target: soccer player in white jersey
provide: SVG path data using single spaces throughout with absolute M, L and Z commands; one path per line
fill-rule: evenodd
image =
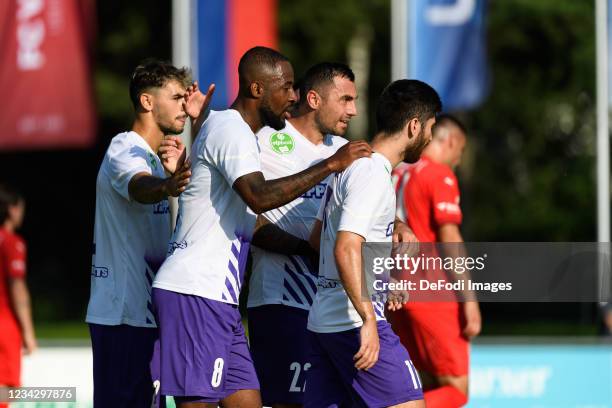
M 318 290 L 309 314 L 308 328 L 311 351 L 309 358 L 311 366 L 307 372 L 304 406 L 313 408 L 345 406 L 366 407 L 424 407 L 421 382 L 408 354 L 384 318 L 384 303 L 362 296 L 362 256 L 361 247 L 364 242 L 391 242 L 395 217 L 395 193 L 391 180 L 391 169 L 402 161 L 415 162 L 431 138 L 431 128 L 441 107 L 439 96 L 428 84 L 414 80 L 400 80 L 392 83 L 384 90 L 378 101 L 376 113 L 377 132 L 371 143 L 374 152 L 371 157 L 357 160 L 344 171 L 335 175 L 329 185 L 319 213 L 322 222 L 316 222 L 311 238 L 314 245 L 319 244 L 320 254 Z M 400 308 L 398 302 L 391 302 L 390 309 Z
M 335 171 L 341 171 L 356 159 L 371 154 L 370 146 L 363 142 L 353 142 L 345 145 L 332 156 L 294 175 L 266 181 L 261 171 L 259 152 L 255 135 L 265 124 L 279 130 L 285 126 L 285 114 L 295 101 L 292 66 L 286 58 L 276 51 L 265 47 L 253 47 L 242 56 L 239 63 L 239 89 L 237 97 L 229 110 L 209 113 L 191 153 L 193 179 L 180 197 L 177 225 L 171 241 L 169 254 L 154 281 L 153 298 L 160 329 L 161 379 L 161 394 L 174 396 L 179 407 L 216 407 L 220 402 L 223 407 L 261 407 L 259 385 L 248 348 L 238 309 L 238 300 L 244 276 L 244 268 L 256 217 L 247 207 L 258 214 L 285 204 L 302 195 Z
M 196 123 L 210 100 L 191 84 L 189 70 L 177 68 L 165 62 L 150 60 L 136 67 L 130 82 L 130 96 L 137 115 L 130 131 L 120 133 L 112 139 L 99 170 L 96 186 L 96 203 L 90 297 L 86 320 L 89 324 L 93 350 L 94 390 L 94 407 L 150 407 L 153 393 L 153 384 L 149 367 L 157 334 L 151 299 L 151 284 L 159 266 L 164 260 L 171 230 L 167 197 L 179 195 L 189 181 L 190 172 L 188 163 L 182 163 L 180 155 L 183 147 L 175 135 L 182 133 L 188 115 Z M 168 178 L 164 171 L 171 173 Z
M 303 398 L 304 371 L 308 369 L 306 335 L 306 324 L 309 309 L 315 294 L 318 264 L 314 250 L 309 246 L 308 239 L 327 185 L 327 178 L 293 201 L 259 216 L 252 243 L 253 262 L 248 301 L 249 343 L 260 385 L 263 404 L 275 408 L 301 406 Z M 266 179 L 280 178 L 303 170 L 335 153 L 347 140 L 341 137 L 345 134 L 350 120 L 357 113 L 355 102 L 357 95 L 353 73 L 346 64 L 323 62 L 308 69 L 301 81 L 300 100 L 285 127 L 279 131 L 266 126 L 258 132 L 262 171 Z

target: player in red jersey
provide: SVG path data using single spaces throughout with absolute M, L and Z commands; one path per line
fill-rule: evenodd
M 26 248 L 23 239 L 14 232 L 21 226 L 24 213 L 25 203 L 22 197 L 8 189 L 0 185 L 0 334 L 0 386 L 20 386 L 21 350 L 22 344 L 27 355 L 37 348 L 31 314 L 29 291 L 25 282 L 26 262 Z M 0 408 L 8 407 L 0 402 Z
M 428 408 L 451 408 L 466 405 L 468 396 L 469 340 L 479 334 L 481 327 L 481 319 L 478 302 L 408 302 L 400 311 L 391 314 L 390 319 L 394 329 L 409 352 L 417 369 L 421 372 L 425 388 L 425 401 Z M 459 227 L 462 221 L 458 183 L 453 170 L 460 163 L 466 142 L 466 132 L 464 126 L 455 118 L 449 115 L 439 115 L 434 129 L 432 141 L 423 152 L 421 159 L 417 163 L 396 168 L 394 172 L 397 196 L 398 216 L 404 217 L 420 242 L 464 242 Z

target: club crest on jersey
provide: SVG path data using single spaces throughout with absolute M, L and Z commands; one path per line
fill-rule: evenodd
M 294 140 L 289 134 L 281 132 L 276 132 L 271 135 L 269 140 L 272 148 L 276 153 L 281 154 L 287 154 L 293 151 L 295 146 Z

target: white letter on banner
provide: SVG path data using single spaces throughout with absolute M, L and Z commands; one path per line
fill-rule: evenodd
M 44 63 L 44 56 L 40 50 L 45 36 L 45 28 L 44 23 L 40 20 L 36 20 L 31 22 L 20 23 L 17 29 L 17 40 L 18 44 L 17 61 L 18 68 L 23 71 L 40 69 Z
M 21 21 L 25 21 L 30 19 L 41 12 L 42 12 L 44 5 L 42 0 L 19 0 L 18 5 L 17 18 Z
M 476 7 L 476 0 L 458 0 L 452 5 L 437 5 L 428 7 L 425 13 L 427 21 L 432 25 L 443 26 L 455 26 L 462 25 L 469 21 L 473 15 Z

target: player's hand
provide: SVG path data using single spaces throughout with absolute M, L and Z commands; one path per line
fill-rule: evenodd
M 186 89 L 185 98 L 183 105 L 185 111 L 192 121 L 196 120 L 200 115 L 201 113 L 205 112 L 209 105 L 215 90 L 215 84 L 210 84 L 206 94 L 202 93 L 197 82 L 197 81 Z
M 33 333 L 24 333 L 23 338 L 23 354 L 25 355 L 29 355 L 36 351 L 37 347 L 37 342 L 35 337 Z
M 186 149 L 181 139 L 177 136 L 166 136 L 162 141 L 158 150 L 158 154 L 166 171 L 171 174 L 176 173 L 177 168 L 181 168 L 186 158 Z
M 388 296 L 389 296 L 387 302 L 387 309 L 392 312 L 398 311 L 402 308 L 403 304 L 398 298 L 392 297 L 390 293 Z
M 482 324 L 480 311 L 478 302 L 474 301 L 467 301 L 463 303 L 463 309 L 465 321 L 465 325 L 463 329 L 463 336 L 469 340 L 470 339 L 476 336 L 480 333 Z
M 392 255 L 394 258 L 396 254 L 411 256 L 415 256 L 419 250 L 419 242 L 416 236 L 410 227 L 405 223 L 397 219 L 395 220 L 392 241 Z
M 189 160 L 185 160 L 181 167 L 170 177 L 166 179 L 166 184 L 165 188 L 168 196 L 177 197 L 184 191 L 190 180 L 191 172 L 191 164 Z
M 416 236 L 412 230 L 407 224 L 400 220 L 396 219 L 393 232 L 392 242 L 397 243 L 417 243 L 419 242 Z
M 375 318 L 365 321 L 360 330 L 360 348 L 353 358 L 355 362 L 355 367 L 359 370 L 367 370 L 374 366 L 378 359 L 380 347 L 378 332 Z
M 387 294 L 387 306 L 388 310 L 393 312 L 402 309 L 404 304 L 408 302 L 409 298 L 408 292 L 403 290 L 390 290 Z M 391 281 L 395 281 L 395 279 L 391 278 Z
M 339 172 L 345 169 L 356 160 L 363 157 L 368 157 L 372 155 L 372 150 L 369 144 L 364 141 L 352 141 L 341 147 L 334 155 L 327 159 L 328 167 L 334 172 Z

